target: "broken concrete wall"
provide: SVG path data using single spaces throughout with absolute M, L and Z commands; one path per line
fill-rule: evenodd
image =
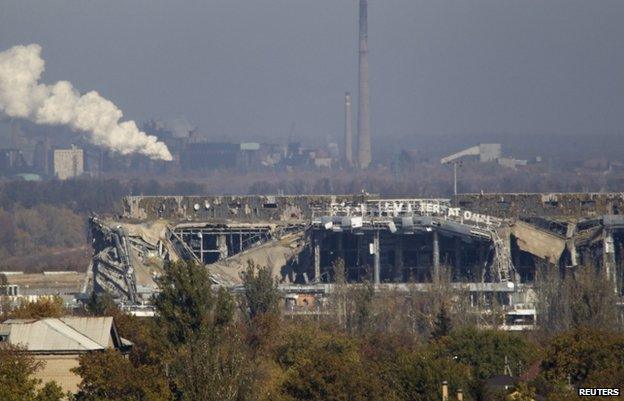
M 305 246 L 305 230 L 300 231 L 288 234 L 279 239 L 262 244 L 249 250 L 211 264 L 207 266 L 210 273 L 216 276 L 223 283 L 229 285 L 241 284 L 241 279 L 240 275 L 247 267 L 248 261 L 253 262 L 256 266 L 267 267 L 272 271 L 274 277 L 279 281 L 285 283 L 292 283 L 295 279 L 295 273 L 294 269 L 297 264 L 298 258 Z
M 542 230 L 522 221 L 517 221 L 511 228 L 511 234 L 516 238 L 518 246 L 521 250 L 529 253 L 547 261 L 553 264 L 557 263 L 562 253 L 566 246 L 566 242 L 565 238 L 559 237 L 547 231 Z
M 594 217 L 604 215 L 615 215 L 624 213 L 624 193 L 537 193 L 515 194 L 494 193 L 492 194 L 462 194 L 451 197 L 454 206 L 477 212 L 505 218 L 512 218 L 532 216 L 553 217 L 572 216 L 577 218 L 584 217 Z
M 311 195 L 307 196 L 132 196 L 124 198 L 123 202 L 125 218 L 142 220 L 155 220 L 161 218 L 173 221 L 204 221 L 214 219 L 257 220 L 272 221 L 301 220 L 311 219 L 316 213 L 329 212 L 331 204 L 342 203 L 362 203 L 368 199 L 368 195 Z

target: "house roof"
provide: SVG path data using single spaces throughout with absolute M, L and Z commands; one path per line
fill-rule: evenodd
M 99 350 L 121 345 L 121 339 L 117 336 L 112 317 L 65 317 L 61 318 L 48 318 L 36 320 L 29 319 L 25 320 L 9 320 L 0 325 L 0 333 L 4 333 L 5 341 L 13 345 L 24 347 L 27 351 L 36 352 L 81 352 Z
M 91 317 L 64 317 L 60 319 L 67 325 L 98 343 L 100 345 L 104 347 L 109 347 L 111 344 L 111 331 L 114 329 L 113 324 L 113 317 L 101 317 L 97 318 Z

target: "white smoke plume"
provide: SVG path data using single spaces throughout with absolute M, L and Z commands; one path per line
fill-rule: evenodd
M 140 131 L 134 121 L 120 121 L 124 114 L 117 106 L 94 91 L 82 95 L 67 81 L 59 81 L 52 85 L 42 84 L 39 80 L 44 70 L 45 63 L 41 56 L 42 47 L 36 43 L 24 46 L 16 46 L 0 53 L 0 112 L 15 118 L 23 118 L 39 124 L 66 125 L 76 131 L 85 132 L 88 140 L 95 145 L 102 146 L 125 155 L 133 153 L 139 153 L 156 160 L 172 160 L 172 156 L 165 144 L 158 141 L 156 137 Z

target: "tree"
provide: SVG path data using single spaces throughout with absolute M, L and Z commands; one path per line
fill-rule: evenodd
M 78 392 L 75 396 L 75 401 L 171 401 L 171 394 L 165 378 L 155 367 L 143 366 L 136 367 L 117 350 L 107 350 L 100 352 L 83 354 L 79 360 L 79 366 L 71 370 L 82 378 Z
M 88 313 L 94 316 L 103 316 L 111 313 L 113 311 L 118 309 L 111 294 L 107 292 L 97 294 L 94 290 L 91 294 L 86 304 L 86 309 Z
M 602 374 L 609 380 L 624 376 L 622 371 L 624 366 L 624 335 L 587 328 L 580 328 L 575 330 L 563 333 L 553 339 L 546 349 L 544 358 L 542 362 L 542 375 L 546 381 L 557 382 L 570 382 L 575 385 L 582 385 L 589 379 L 595 382 L 601 381 Z M 613 383 L 613 385 L 619 385 L 622 383 Z
M 276 356 L 286 375 L 281 385 L 281 395 L 293 400 L 326 401 L 336 401 L 349 400 L 353 401 L 376 400 L 386 400 L 391 401 L 397 399 L 387 382 L 382 381 L 377 365 L 369 363 L 368 359 L 362 357 L 356 339 L 344 335 L 320 330 L 310 325 L 296 325 L 287 335 L 287 340 L 278 350 Z
M 54 382 L 47 382 L 43 387 L 39 389 L 35 398 L 36 401 L 58 401 L 64 399 L 65 395 L 62 389 L 59 385 Z
M 194 262 L 180 261 L 165 263 L 164 274 L 157 280 L 161 291 L 155 298 L 153 302 L 157 312 L 156 319 L 158 325 L 162 330 L 169 342 L 174 347 L 189 342 L 191 338 L 199 334 L 212 324 L 213 317 L 214 299 L 212 292 L 210 276 L 206 268 Z
M 471 369 L 467 364 L 459 362 L 450 357 L 436 355 L 427 348 L 408 351 L 397 354 L 394 361 L 389 361 L 397 392 L 402 400 L 427 401 L 439 401 L 440 384 L 444 381 L 448 381 L 450 390 L 454 391 L 458 388 L 466 389 L 470 387 L 471 381 Z
M 221 287 L 220 286 L 217 296 L 214 315 L 214 322 L 215 326 L 220 327 L 224 327 L 228 325 L 232 322 L 234 318 L 235 306 L 235 300 L 225 288 Z
M 35 301 L 29 302 L 30 301 L 23 302 L 16 308 L 8 313 L 7 318 L 20 319 L 30 319 L 53 318 L 63 317 L 66 313 L 62 297 L 54 296 L 52 297 L 43 297 L 39 298 Z
M 215 330 L 202 334 L 180 349 L 172 366 L 172 371 L 178 398 L 182 401 L 233 401 L 247 399 L 251 390 L 253 365 L 249 361 L 244 345 L 236 328 L 231 327 L 224 332 Z
M 373 302 L 375 295 L 374 285 L 369 280 L 360 285 L 351 289 L 350 290 L 348 296 L 350 300 L 347 305 L 346 322 L 347 327 L 350 333 L 364 334 L 372 328 L 374 315 Z
M 347 279 L 346 268 L 344 259 L 340 258 L 333 263 L 334 283 L 334 290 L 330 297 L 330 301 L 333 307 L 333 312 L 337 320 L 339 327 L 344 328 L 346 323 L 347 303 Z
M 232 324 L 234 313 L 234 300 L 225 288 L 220 288 L 215 298 L 213 294 L 210 278 L 206 268 L 195 263 L 182 261 L 166 264 L 164 274 L 159 280 L 161 291 L 153 301 L 157 311 L 156 325 L 165 335 L 170 351 L 161 357 L 170 368 L 170 382 L 177 399 L 186 401 L 203 400 L 237 400 L 246 390 L 251 366 L 244 350 L 238 331 Z
M 21 349 L 0 343 L 0 400 L 5 401 L 60 401 L 63 397 L 62 391 L 54 382 L 46 383 L 40 390 L 36 390 L 41 383 L 39 379 L 34 378 L 34 374 L 43 367 L 41 362 L 36 361 Z
M 244 301 L 243 305 L 250 320 L 252 320 L 258 316 L 268 314 L 277 315 L 279 310 L 279 303 L 281 296 L 277 282 L 273 276 L 270 268 L 266 266 L 262 267 L 256 266 L 252 260 L 248 260 L 246 271 L 240 273 L 244 288 Z
M 434 329 L 431 336 L 435 339 L 439 339 L 449 335 L 452 329 L 452 325 L 451 318 L 448 312 L 447 308 L 446 303 L 443 303 L 440 308 L 436 321 L 434 323 Z
M 504 373 L 506 360 L 515 375 L 527 368 L 535 357 L 536 346 L 529 344 L 523 336 L 518 334 L 491 330 L 481 330 L 474 328 L 452 331 L 449 336 L 442 338 L 436 346 L 438 355 L 450 357 L 473 368 L 476 379 L 482 380 Z
M 565 277 L 562 277 L 559 271 L 551 265 L 540 262 L 537 271 L 539 276 L 537 292 L 538 296 L 537 305 L 540 318 L 540 326 L 547 332 L 559 332 L 585 326 L 606 330 L 611 329 L 614 325 L 618 325 L 617 298 L 613 290 L 613 284 L 605 274 L 590 264 L 581 265 L 567 271 Z

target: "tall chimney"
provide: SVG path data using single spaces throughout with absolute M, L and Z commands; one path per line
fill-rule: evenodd
M 371 138 L 369 108 L 368 47 L 368 18 L 367 14 L 368 0 L 359 0 L 359 83 L 358 106 L 358 147 L 357 162 L 358 168 L 363 169 L 367 168 L 371 162 Z
M 345 165 L 349 167 L 353 166 L 353 136 L 352 123 L 353 119 L 352 114 L 352 102 L 351 95 L 348 91 L 345 94 L 345 121 L 344 144 L 344 159 Z

